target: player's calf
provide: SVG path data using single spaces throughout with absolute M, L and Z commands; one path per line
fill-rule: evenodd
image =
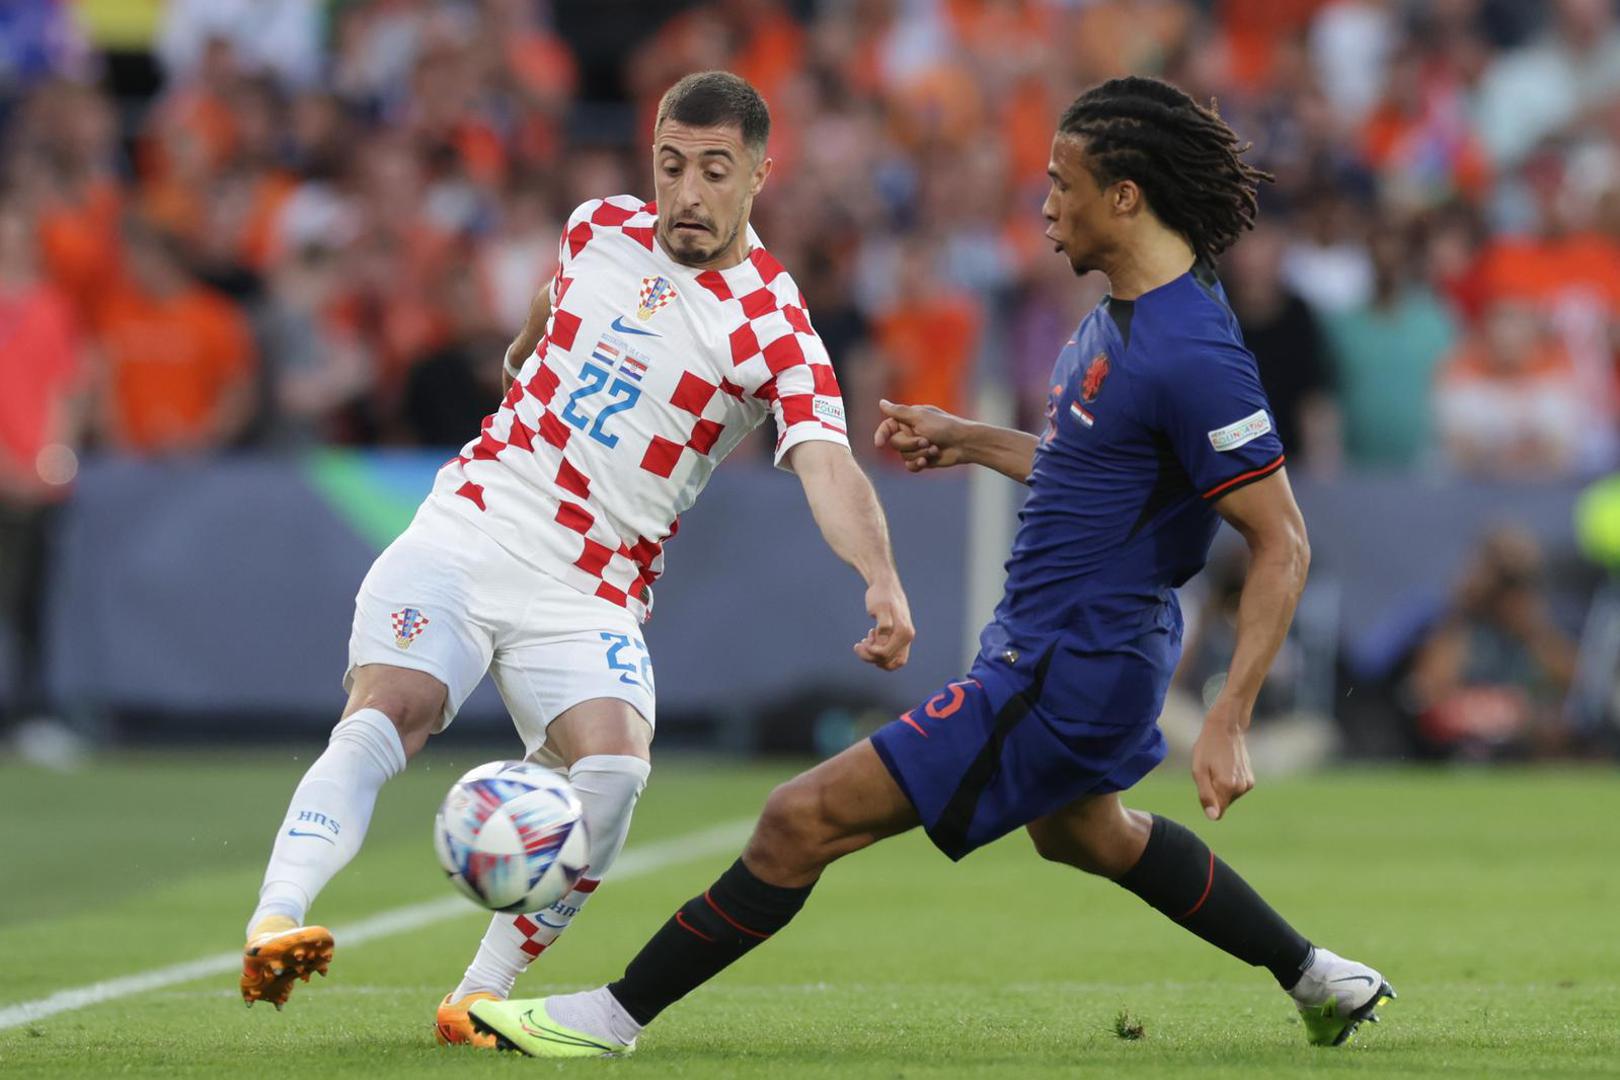
M 390 718 L 375 709 L 360 709 L 334 727 L 326 751 L 309 767 L 293 794 L 275 840 L 256 907 L 248 926 L 254 927 L 270 916 L 283 916 L 300 925 L 309 906 L 332 877 L 360 850 L 380 788 L 406 767 L 407 753 Z
M 1294 987 L 1310 958 L 1311 944 L 1272 909 L 1243 878 L 1217 857 L 1193 832 L 1170 820 L 1154 814 L 1149 836 L 1138 862 L 1115 881 L 1197 936 L 1251 965 L 1267 968 L 1285 991 Z
M 1110 878 L 1194 934 L 1251 965 L 1267 967 L 1286 991 L 1294 986 L 1311 957 L 1311 944 L 1270 908 L 1240 876 L 1212 853 L 1194 833 L 1171 820 L 1126 809 L 1116 794 L 1087 797 L 1027 826 L 1041 856 Z
M 1317 1045 L 1342 1045 L 1363 1021 L 1377 1021 L 1373 1011 L 1395 993 L 1375 970 L 1313 947 L 1189 829 L 1167 819 L 1126 809 L 1116 795 L 1086 798 L 1027 827 L 1041 856 L 1110 878 L 1194 934 L 1251 965 L 1266 967 L 1293 999 L 1305 1023 L 1308 1040 Z
M 269 999 L 280 1007 L 290 994 L 293 981 L 325 970 L 332 953 L 331 934 L 321 927 L 302 927 L 308 908 L 330 879 L 359 852 L 381 787 L 404 768 L 413 748 L 419 748 L 443 711 L 445 685 L 420 672 L 376 665 L 358 669 L 344 719 L 334 727 L 326 749 L 306 772 L 294 792 L 276 836 L 255 910 L 249 921 L 240 989 L 246 1003 Z
M 612 866 L 624 844 L 636 804 L 650 774 L 650 764 L 644 758 L 625 754 L 595 754 L 577 759 L 567 773 L 582 805 L 582 816 L 590 842 L 587 871 L 573 889 L 549 909 L 524 915 L 495 914 L 471 964 L 447 1001 L 458 1003 L 480 993 L 502 1000 L 510 995 L 517 977 L 555 942 L 578 916 Z
M 624 1052 L 632 1047 L 643 1025 L 786 926 L 802 907 L 823 867 L 838 857 L 915 826 L 917 814 L 868 739 L 772 792 L 745 854 L 705 891 L 687 902 L 632 959 L 622 979 L 595 991 L 538 1000 L 475 1004 L 469 1012 L 476 1029 L 499 1035 L 502 1045 L 540 1056 L 574 1056 Z

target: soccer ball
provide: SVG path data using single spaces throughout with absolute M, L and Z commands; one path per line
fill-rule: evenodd
M 466 772 L 451 788 L 436 814 L 434 840 L 439 862 L 455 887 L 481 906 L 500 912 L 527 913 L 546 909 L 571 891 L 586 867 L 588 842 L 579 799 L 566 779 L 548 768 L 522 761 L 496 761 Z

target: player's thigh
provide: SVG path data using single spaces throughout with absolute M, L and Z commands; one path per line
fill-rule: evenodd
M 564 766 L 571 766 L 581 758 L 597 755 L 623 755 L 649 760 L 652 729 L 635 706 L 622 698 L 603 697 L 585 700 L 562 711 L 546 728 L 546 746 Z
M 400 728 L 408 749 L 447 727 L 486 671 L 493 652 L 493 640 L 478 614 L 498 601 L 488 593 L 497 587 L 490 565 L 492 542 L 464 526 L 453 535 L 438 535 L 453 526 L 420 517 L 376 560 L 357 591 L 344 686 L 350 696 L 345 715 L 359 708 L 378 708 Z
M 652 662 L 638 628 L 627 614 L 587 610 L 582 613 L 564 613 L 559 617 L 591 628 L 532 633 L 514 643 L 503 642 L 494 655 L 491 673 L 524 743 L 526 754 L 543 763 L 562 766 L 594 753 L 621 753 L 647 757 L 656 721 Z
M 750 866 L 767 879 L 780 884 L 801 883 L 831 861 L 919 825 L 918 814 L 868 739 L 863 741 L 777 787 L 771 794 L 744 855 Z
M 1151 816 L 1125 807 L 1117 791 L 1083 796 L 1056 811 L 1030 823 L 1026 828 L 1038 853 L 1045 859 L 1070 865 L 1087 872 L 1115 879 L 1136 864 L 1145 848 L 1151 828 Z

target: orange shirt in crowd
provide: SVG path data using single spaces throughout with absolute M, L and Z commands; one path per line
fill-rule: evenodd
M 1482 257 L 1481 274 L 1486 294 L 1494 299 L 1523 300 L 1538 304 L 1553 304 L 1571 295 L 1585 293 L 1611 313 L 1620 313 L 1620 245 L 1598 234 L 1577 234 L 1554 239 L 1506 238 L 1493 242 Z
M 780 7 L 769 10 L 751 23 L 747 37 L 733 55 L 728 66 L 731 71 L 746 79 L 758 89 L 768 102 L 782 96 L 788 79 L 802 68 L 805 35 L 801 25 Z
M 730 26 L 718 10 L 699 6 L 663 21 L 655 33 L 639 47 L 638 56 L 651 57 L 659 67 L 678 58 L 687 62 L 715 56 L 715 42 L 724 39 L 731 50 L 719 66 L 749 81 L 770 104 L 782 97 L 790 79 L 802 69 L 806 35 L 802 26 L 779 3 L 769 2 L 757 5 L 743 20 Z M 689 69 L 676 62 L 667 84 L 658 79 L 643 87 L 637 106 L 638 129 L 648 141 L 655 126 L 657 105 L 666 88 Z
M 255 359 L 246 320 L 228 300 L 199 285 L 165 298 L 154 298 L 127 287 L 110 296 L 101 308 L 100 331 L 108 368 L 109 389 L 117 433 L 123 445 L 135 450 L 155 451 L 206 443 L 216 434 L 211 427 L 224 398 L 253 376 Z
M 1213 10 L 1231 53 L 1231 75 L 1239 85 L 1248 88 L 1262 87 L 1270 76 L 1279 45 L 1304 32 L 1319 9 L 1325 5 L 1328 0 L 1218 0 Z
M 1049 159 L 1054 115 L 1060 115 L 1043 80 L 1031 76 L 1021 80 L 1002 105 L 999 125 L 1010 167 L 1010 179 L 1017 184 L 1034 184 L 1038 187 L 1044 183 Z
M 41 450 L 64 435 L 55 428 L 62 421 L 64 405 L 78 378 L 78 341 L 71 305 L 59 291 L 42 283 L 16 294 L 0 293 L 0 469 L 19 475 L 34 474 Z
M 119 224 L 123 201 L 117 188 L 110 182 L 91 184 L 80 199 L 55 203 L 42 209 L 36 217 L 41 261 L 47 275 L 85 318 L 94 312 L 99 295 L 118 272 L 120 254 Z
M 892 361 L 889 396 L 896 401 L 909 404 L 931 404 L 958 415 L 965 410 L 967 385 L 978 343 L 980 317 L 972 301 L 964 296 L 946 296 L 900 307 L 875 320 L 876 341 Z
M 1523 359 L 1520 367 L 1510 372 L 1502 372 L 1491 364 L 1484 345 L 1476 339 L 1467 339 L 1453 351 L 1442 367 L 1438 377 L 1441 383 L 1464 384 L 1524 384 L 1573 378 L 1574 369 L 1567 352 L 1556 339 L 1549 337 L 1538 342 Z

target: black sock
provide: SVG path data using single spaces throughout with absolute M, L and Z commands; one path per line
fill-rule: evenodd
M 1215 856 L 1194 833 L 1173 821 L 1154 815 L 1151 835 L 1139 862 L 1116 882 L 1207 942 L 1252 965 L 1267 967 L 1284 989 L 1293 989 L 1311 955 L 1311 944 L 1270 907 L 1236 872 Z
M 607 987 L 632 1018 L 643 1025 L 786 925 L 801 909 L 813 886 L 789 888 L 770 885 L 758 878 L 738 859 L 706 892 L 687 902 L 655 935 L 631 961 L 623 977 Z

